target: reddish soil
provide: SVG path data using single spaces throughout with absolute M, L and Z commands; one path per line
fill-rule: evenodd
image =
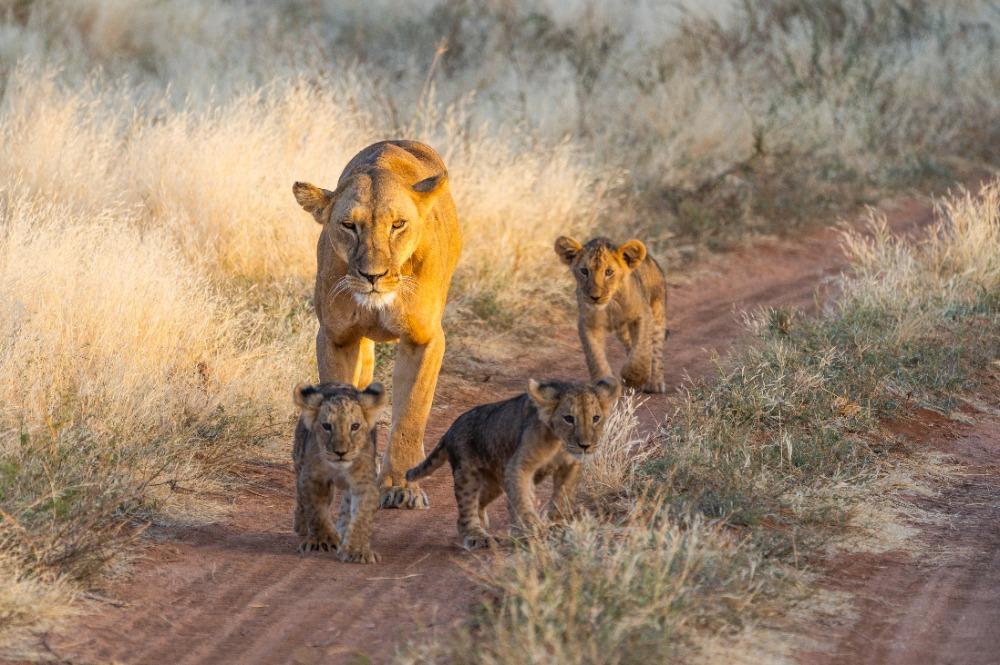
M 942 452 L 958 467 L 959 481 L 945 486 L 933 498 L 910 498 L 913 507 L 937 513 L 942 519 L 920 526 L 920 533 L 911 544 L 915 551 L 843 556 L 832 561 L 826 580 L 827 587 L 853 594 L 854 610 L 848 617 L 826 616 L 811 631 L 828 645 L 821 650 L 800 655 L 799 661 L 809 665 L 995 665 L 1000 662 L 1000 418 L 969 412 L 977 420 L 975 425 L 959 425 L 931 412 L 922 412 L 913 420 L 893 427 L 923 449 Z M 995 390 L 989 404 L 1000 405 L 1000 390 Z
M 432 504 L 429 511 L 382 511 L 377 518 L 373 547 L 383 555 L 382 564 L 369 566 L 341 564 L 328 554 L 298 555 L 291 527 L 293 488 L 290 464 L 254 466 L 246 472 L 254 482 L 234 500 L 232 514 L 220 523 L 200 527 L 153 530 L 155 541 L 129 577 L 107 591 L 121 603 L 105 604 L 60 634 L 46 637 L 53 656 L 71 663 L 312 663 L 385 661 L 401 643 L 467 615 L 482 593 L 462 570 L 477 559 L 458 547 L 450 473 L 442 469 L 425 484 Z M 669 309 L 672 334 L 667 345 L 667 366 L 672 389 L 682 384 L 685 376 L 710 372 L 712 353 L 724 354 L 741 333 L 740 311 L 763 305 L 813 306 L 815 290 L 844 266 L 835 231 L 823 230 L 791 242 L 767 241 L 715 258 L 688 282 L 671 288 Z M 503 398 L 523 390 L 527 377 L 584 377 L 585 369 L 570 318 L 548 348 L 524 349 L 524 356 L 479 378 L 468 373 L 443 375 L 427 432 L 430 446 L 459 413 L 476 404 Z M 905 233 L 930 221 L 929 206 L 911 200 L 889 214 L 894 228 Z M 644 426 L 653 426 L 665 416 L 668 398 L 656 396 L 645 403 Z

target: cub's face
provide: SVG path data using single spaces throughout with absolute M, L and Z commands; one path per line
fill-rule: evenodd
M 334 252 L 347 267 L 336 288 L 338 292 L 352 293 L 357 304 L 372 309 L 380 309 L 391 305 L 399 293 L 407 291 L 407 265 L 420 243 L 427 216 L 436 198 L 446 187 L 446 176 L 439 175 L 409 185 L 394 174 L 384 170 L 354 176 L 333 192 L 305 183 L 294 183 L 293 192 L 299 204 L 328 229 L 326 235 Z
M 540 383 L 532 379 L 529 383 L 528 393 L 538 408 L 541 419 L 562 442 L 567 452 L 577 459 L 582 459 L 596 452 L 603 433 L 606 420 L 620 394 L 620 386 L 616 379 L 608 377 L 589 384 L 575 384 L 552 381 Z
M 313 386 L 304 384 L 297 386 L 294 392 L 294 401 L 303 409 L 300 418 L 309 431 L 309 435 L 330 463 L 347 465 L 363 454 L 371 454 L 372 435 L 380 412 L 385 402 L 385 391 L 380 383 L 372 383 L 364 392 L 347 385 L 327 383 Z
M 616 294 L 627 277 L 646 257 L 646 248 L 641 241 L 633 239 L 617 247 L 607 238 L 595 238 L 583 245 L 571 237 L 562 236 L 555 242 L 555 251 L 563 262 L 569 266 L 576 281 L 578 298 L 584 304 L 599 307 L 605 306 Z

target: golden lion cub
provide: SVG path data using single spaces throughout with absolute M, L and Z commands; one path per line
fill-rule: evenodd
M 506 491 L 511 518 L 522 527 L 532 528 L 541 524 L 535 506 L 533 486 L 551 474 L 554 479 L 549 515 L 554 518 L 569 514 L 582 460 L 595 452 L 609 412 L 619 397 L 620 387 L 615 378 L 605 378 L 590 384 L 529 381 L 528 392 L 504 401 L 478 406 L 458 417 L 425 460 L 405 475 L 411 482 L 429 475 L 447 459 L 452 467 L 458 513 L 458 531 L 465 547 L 471 549 L 489 546 L 487 507 L 502 491 Z
M 379 496 L 376 478 L 376 420 L 386 401 L 385 391 L 381 383 L 372 383 L 363 392 L 348 384 L 322 383 L 317 385 L 301 384 L 294 389 L 294 401 L 302 410 L 295 432 L 293 458 L 297 484 L 294 531 L 303 538 L 298 551 L 336 550 L 338 559 L 347 562 L 374 563 L 380 559 L 370 548 L 369 541 Z M 331 521 L 331 509 L 336 487 L 343 490 L 336 528 Z
M 609 330 L 616 335 L 628 352 L 628 359 L 621 372 L 621 377 L 625 385 L 647 392 L 661 393 L 666 391 L 662 360 L 667 331 L 666 324 L 666 287 L 664 274 L 658 263 L 647 253 L 645 244 L 633 238 L 618 247 L 607 238 L 597 237 L 582 245 L 571 237 L 563 236 L 555 241 L 555 250 L 563 262 L 570 267 L 577 283 L 576 293 L 579 309 L 578 328 L 591 379 L 613 374 L 606 356 L 605 337 Z

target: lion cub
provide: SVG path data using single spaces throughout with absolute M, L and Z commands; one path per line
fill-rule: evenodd
M 529 381 L 528 392 L 504 401 L 478 406 L 458 417 L 424 461 L 406 474 L 407 481 L 413 482 L 430 474 L 447 459 L 451 463 L 458 513 L 458 531 L 465 547 L 471 549 L 488 546 L 489 540 L 486 507 L 502 492 L 506 491 L 511 518 L 521 527 L 532 528 L 541 523 L 535 507 L 533 486 L 551 474 L 554 479 L 549 515 L 554 518 L 570 513 L 582 460 L 595 452 L 609 412 L 619 397 L 620 387 L 615 378 L 605 378 L 590 384 Z
M 647 253 L 645 244 L 633 238 L 618 247 L 607 238 L 597 237 L 582 245 L 571 237 L 563 236 L 555 241 L 555 250 L 563 262 L 570 267 L 577 283 L 576 295 L 579 307 L 578 329 L 590 374 L 592 379 L 613 374 L 606 355 L 605 336 L 609 330 L 616 335 L 628 352 L 628 359 L 621 372 L 621 377 L 625 385 L 647 392 L 661 393 L 666 391 L 662 360 L 667 331 L 666 324 L 666 286 L 664 274 L 658 263 Z
M 322 383 L 317 385 L 300 384 L 294 389 L 293 398 L 302 411 L 295 432 L 293 458 L 296 477 L 296 505 L 294 517 L 294 531 L 303 538 L 298 551 L 336 550 L 338 559 L 347 562 L 374 563 L 380 559 L 370 548 L 369 541 L 379 496 L 376 480 L 376 420 L 387 399 L 384 388 L 380 383 L 372 383 L 363 392 L 348 384 Z M 336 528 L 332 523 L 331 512 L 335 488 L 340 488 L 342 492 Z

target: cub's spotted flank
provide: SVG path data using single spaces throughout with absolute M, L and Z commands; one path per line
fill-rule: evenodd
M 519 527 L 531 529 L 541 524 L 535 505 L 534 486 L 548 476 L 554 478 L 549 517 L 557 519 L 572 512 L 574 493 L 581 468 L 581 460 L 595 452 L 608 415 L 620 393 L 619 383 L 613 378 L 605 378 L 590 384 L 530 381 L 527 393 L 500 402 L 478 406 L 458 417 L 423 463 L 407 472 L 407 479 L 413 481 L 429 475 L 447 459 L 451 464 L 459 514 L 458 530 L 464 546 L 469 549 L 487 546 L 490 541 L 486 508 L 502 491 L 507 493 L 510 515 Z

